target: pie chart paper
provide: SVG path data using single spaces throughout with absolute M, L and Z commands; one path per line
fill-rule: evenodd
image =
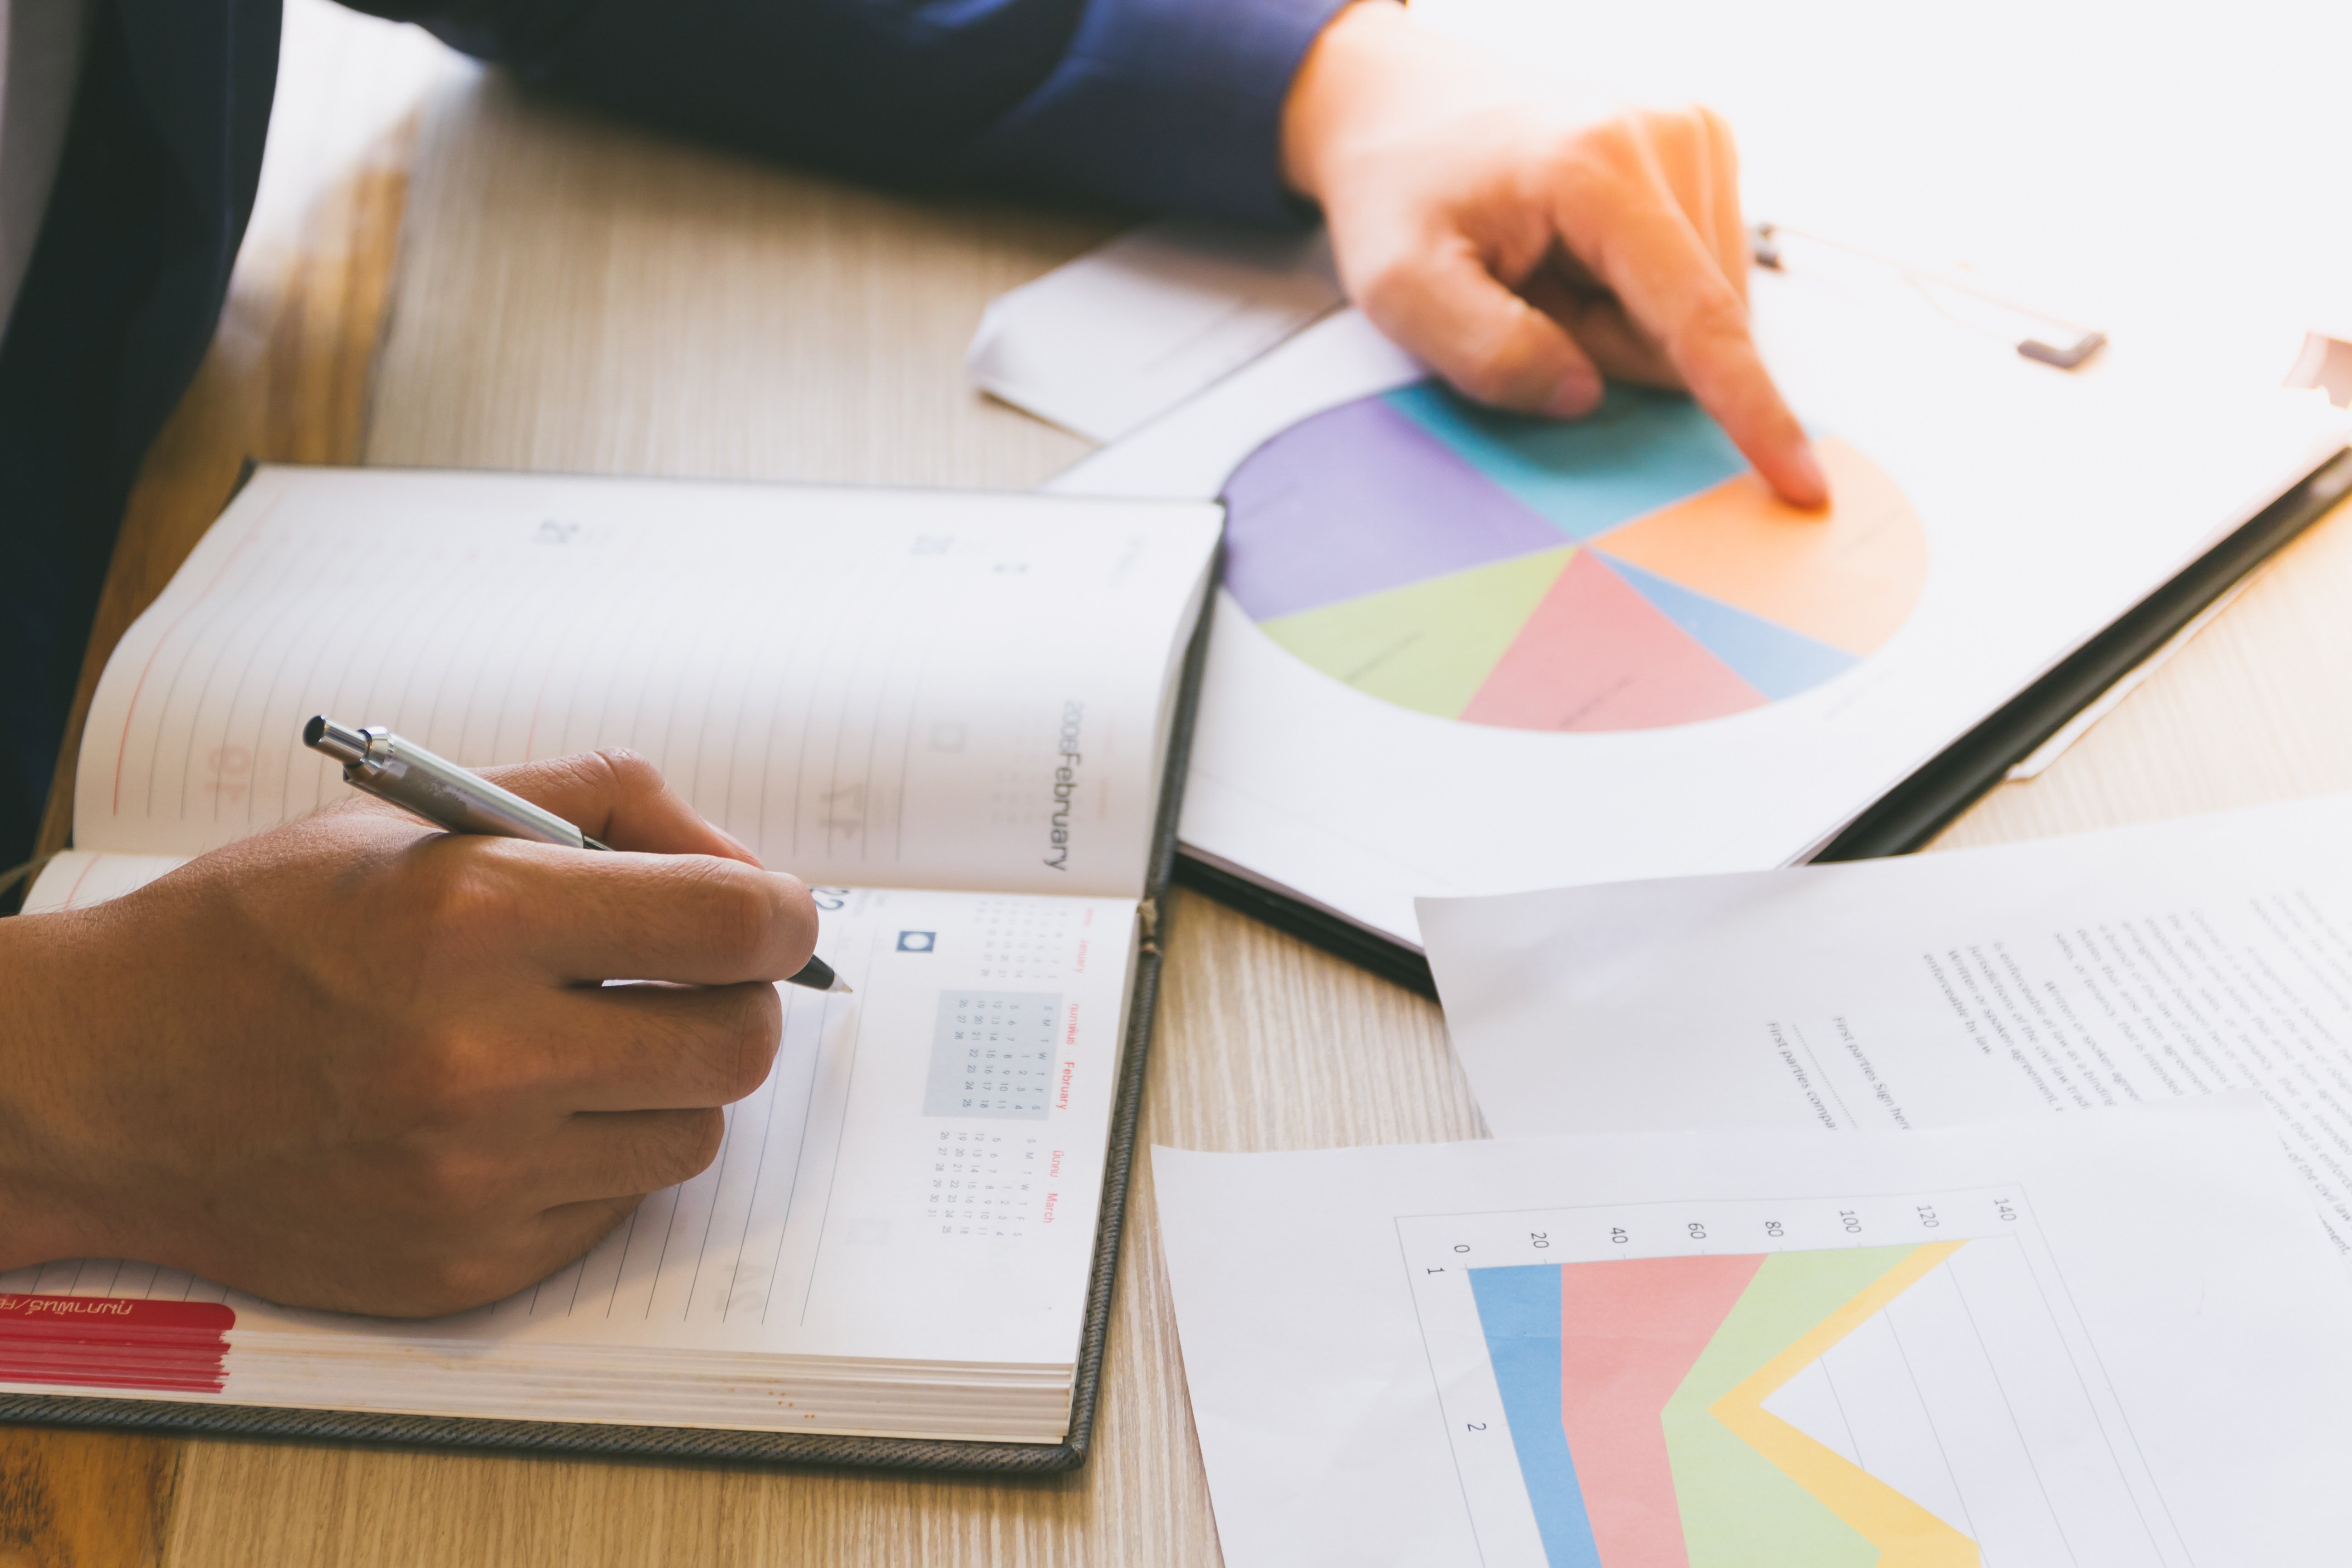
M 1836 500 L 1822 513 L 1779 502 L 1713 421 L 1685 395 L 1615 385 L 1593 417 L 1568 424 L 1486 410 L 1426 379 L 1313 415 L 1259 447 L 1229 479 L 1226 585 L 1238 605 L 1280 647 L 1333 679 L 1405 709 L 1469 723 L 1549 731 L 1631 731 L 1691 723 L 1758 709 L 1835 679 L 1894 636 L 1926 584 L 1929 547 L 1917 515 L 1890 478 L 1849 443 L 1815 433 Z
M 1488 413 L 1454 396 L 1355 310 L 1341 311 L 1052 481 L 1061 494 L 1225 500 L 1224 582 L 1207 656 L 1179 834 L 1189 857 L 1281 900 L 1269 910 L 1332 938 L 1326 914 L 1410 950 L 1420 942 L 1413 899 L 1761 868 L 1802 859 L 2344 445 L 2347 418 L 2315 395 L 2225 392 L 2127 354 L 2077 378 L 1961 330 L 1907 287 L 1882 291 L 1765 272 L 1750 280 L 1757 342 L 1829 468 L 1834 505 L 1817 513 L 1780 506 L 1704 412 L 1679 395 L 1617 387 L 1591 418 L 1560 423 Z

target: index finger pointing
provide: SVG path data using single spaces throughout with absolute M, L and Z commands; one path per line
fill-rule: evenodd
M 1602 226 L 1589 223 L 1571 199 L 1558 218 L 1569 246 L 1615 294 L 1629 316 L 1659 344 L 1692 394 L 1780 495 L 1797 506 L 1818 507 L 1829 500 L 1827 479 L 1800 423 L 1774 385 L 1750 334 L 1746 307 L 1709 247 L 1681 212 L 1664 201 L 1656 188 L 1612 191 L 1612 211 Z

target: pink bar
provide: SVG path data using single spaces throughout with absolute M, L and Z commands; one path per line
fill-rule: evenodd
M 1623 731 L 1682 724 L 1731 714 L 1764 705 L 1765 697 L 1659 610 L 1591 551 L 1580 551 L 1566 566 L 1461 716 L 1466 721 L 1507 727 L 1563 731 Z
M 1763 1262 L 1762 1256 L 1674 1258 L 1573 1264 L 1562 1268 L 1562 1422 L 1602 1568 L 1689 1568 L 1662 1412 Z

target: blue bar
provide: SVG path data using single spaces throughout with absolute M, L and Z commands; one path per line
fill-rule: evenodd
M 1516 1453 L 1550 1568 L 1601 1568 L 1600 1559 L 1566 1437 L 1562 1408 L 1562 1305 L 1560 1268 L 1548 1265 L 1473 1268 L 1469 1277 Z

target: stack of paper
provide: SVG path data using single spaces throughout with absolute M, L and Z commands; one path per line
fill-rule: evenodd
M 2340 1415 L 2352 1394 L 2352 796 L 2067 839 L 1907 859 L 1423 903 L 1421 912 L 1452 1034 L 1496 1143 L 1269 1155 L 1154 1154 L 1194 1412 L 1229 1563 L 1654 1564 L 2259 1563 L 2327 1555 L 2352 1525 L 2352 1502 L 2323 1478 L 2352 1457 Z
M 1454 1043 L 1492 1127 L 1502 1134 L 1655 1128 L 1896 1130 L 2121 1107 L 2238 1089 L 2262 1108 L 2338 1247 L 2352 1252 L 2352 796 L 2337 796 L 2084 836 L 1948 854 L 1464 900 L 1424 900 L 1422 910 Z

